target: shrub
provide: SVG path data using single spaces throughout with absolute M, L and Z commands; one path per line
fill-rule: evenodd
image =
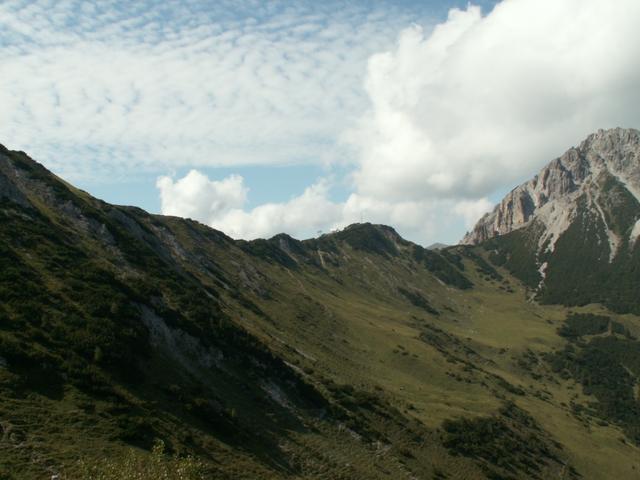
M 132 449 L 123 457 L 112 459 L 107 459 L 93 463 L 81 462 L 80 467 L 81 476 L 77 477 L 86 480 L 197 480 L 205 479 L 205 468 L 203 463 L 191 456 L 183 457 L 166 455 L 164 442 L 156 441 L 150 455 L 139 452 Z

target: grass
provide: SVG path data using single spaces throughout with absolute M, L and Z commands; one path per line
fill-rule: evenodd
M 538 436 L 546 449 L 562 443 L 558 458 L 588 478 L 608 478 L 609 469 L 625 479 L 639 453 L 616 424 L 600 425 L 597 418 L 575 414 L 575 404 L 585 408 L 597 398 L 585 394 L 581 386 L 554 371 L 543 358 L 564 349 L 568 341 L 557 333 L 568 313 L 606 315 L 637 336 L 640 322 L 637 316 L 616 314 L 599 305 L 571 308 L 528 301 L 528 288 L 505 269 L 490 267 L 490 254 L 479 248 L 453 248 L 439 254 L 423 252 L 388 229 L 367 225 L 304 243 L 283 237 L 268 242 L 238 243 L 193 221 L 150 216 L 139 210 L 109 207 L 59 184 L 55 191 L 77 203 L 112 234 L 110 239 L 96 233 L 52 201 L 45 202 L 36 185 L 27 189 L 36 209 L 29 212 L 3 202 L 1 227 L 0 314 L 0 426 L 0 477 L 29 479 L 63 471 L 67 478 L 86 478 L 82 464 L 108 471 L 145 468 L 161 457 L 158 468 L 172 471 L 190 456 L 213 478 L 395 479 L 407 477 L 484 479 L 489 475 L 485 457 L 450 451 L 443 423 L 464 417 L 462 434 L 491 417 L 502 423 L 504 405 L 512 403 L 544 431 Z M 534 475 L 521 465 L 509 474 L 518 478 L 551 478 L 563 474 L 549 462 Z M 167 338 L 141 328 L 140 317 L 145 310 L 161 320 Z M 518 438 L 527 429 L 509 421 L 508 438 Z M 158 438 L 164 442 L 166 455 L 151 451 Z M 38 183 L 50 181 L 40 171 Z
M 319 281 L 311 291 L 308 286 L 314 281 L 305 282 L 305 295 L 309 295 L 331 312 L 332 321 L 323 332 L 320 325 L 314 325 L 307 338 L 292 324 L 284 323 L 285 314 L 280 315 L 279 337 L 292 333 L 285 343 L 293 342 L 326 371 L 347 383 L 359 383 L 371 388 L 380 387 L 400 409 L 411 406 L 407 413 L 435 429 L 443 420 L 461 415 L 472 418 L 492 413 L 500 409 L 500 401 L 496 394 L 509 398 L 510 394 L 490 384 L 489 388 L 481 386 L 480 381 L 490 382 L 484 373 L 463 373 L 459 365 L 453 365 L 418 339 L 419 328 L 411 318 L 415 317 L 450 332 L 480 353 L 487 363 L 486 372 L 499 375 L 510 383 L 524 387 L 527 395 L 515 398 L 556 438 L 573 439 L 562 442 L 569 457 L 579 471 L 599 471 L 603 479 L 610 459 L 598 453 L 597 443 L 589 442 L 591 449 L 574 440 L 589 436 L 589 428 L 572 417 L 565 421 L 567 413 L 561 403 L 568 403 L 569 398 L 565 383 L 547 370 L 543 378 L 536 380 L 518 365 L 518 359 L 527 351 L 534 351 L 541 355 L 562 347 L 566 341 L 556 333 L 569 310 L 561 306 L 538 305 L 527 301 L 525 286 L 503 272 L 515 293 L 506 294 L 498 281 L 485 281 L 479 273 L 470 274 L 476 288 L 465 292 L 444 286 L 430 278 L 422 279 L 418 289 L 430 298 L 438 299 L 434 306 L 443 313 L 438 318 L 398 302 L 385 287 L 365 296 L 362 291 L 367 287 L 340 290 L 340 298 L 328 293 L 336 288 Z M 345 284 L 356 285 L 363 269 L 373 285 L 385 285 L 376 277 L 401 279 L 416 287 L 415 272 L 401 267 L 393 271 L 385 271 L 364 260 L 363 264 L 353 265 L 354 281 Z M 622 434 L 617 428 L 599 427 L 603 438 L 614 438 Z M 607 311 L 596 305 L 574 310 L 602 313 Z M 589 399 L 579 394 L 580 387 L 576 386 L 571 394 L 586 403 Z M 624 321 L 637 328 L 638 318 L 627 315 Z M 548 400 L 539 400 L 534 396 L 541 391 L 549 392 Z M 637 448 L 617 441 L 624 452 Z M 452 380 L 447 371 L 456 372 L 463 380 Z M 609 448 L 617 448 L 616 442 L 606 442 Z M 339 313 L 328 306 L 340 304 Z M 281 306 L 276 299 L 273 306 L 281 312 Z M 291 298 L 291 292 L 283 292 L 283 297 Z M 304 365 L 307 361 L 303 356 L 298 362 Z

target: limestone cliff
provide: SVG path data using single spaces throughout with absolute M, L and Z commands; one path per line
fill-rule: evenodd
M 608 187 L 612 181 L 618 184 L 634 198 L 640 202 L 640 131 L 632 129 L 615 128 L 610 130 L 601 130 L 589 136 L 578 146 L 572 148 L 548 164 L 534 178 L 512 190 L 492 211 L 481 218 L 475 226 L 462 240 L 461 244 L 478 244 L 498 235 L 502 235 L 526 226 L 537 220 L 543 227 L 538 240 L 539 246 L 552 251 L 556 241 L 571 224 L 577 213 L 580 198 L 586 198 L 587 208 L 597 214 L 603 221 L 610 246 L 611 258 L 615 255 L 624 235 L 630 235 L 629 241 L 633 243 L 640 233 L 640 226 L 637 222 L 628 233 L 616 228 L 607 214 L 607 204 L 614 200 Z

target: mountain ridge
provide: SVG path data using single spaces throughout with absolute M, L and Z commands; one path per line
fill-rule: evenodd
M 543 302 L 577 305 L 600 302 L 619 312 L 640 312 L 640 303 L 634 291 L 640 262 L 640 244 L 637 240 L 640 233 L 640 134 L 638 130 L 617 128 L 599 131 L 545 166 L 537 176 L 515 188 L 465 236 L 461 243 L 483 245 L 496 265 L 505 267 L 529 286 L 532 296 Z
M 602 174 L 610 174 L 619 182 L 640 202 L 640 131 L 633 129 L 616 128 L 608 130 L 602 130 L 590 135 L 576 147 L 573 147 L 547 165 L 532 179 L 514 188 L 491 212 L 484 215 L 477 223 L 474 228 L 463 237 L 461 244 L 477 244 L 495 236 L 508 233 L 526 225 L 535 217 L 540 218 L 549 230 L 548 234 L 541 238 L 542 243 L 549 241 L 547 248 L 552 249 L 557 239 L 567 228 L 573 214 L 570 204 Z M 611 254 L 615 256 L 615 246 Z M 564 208 L 565 212 L 556 212 Z
M 172 457 L 155 458 L 149 449 L 160 439 L 171 454 L 196 456 L 210 478 L 320 479 L 503 478 L 579 478 L 580 474 L 605 479 L 613 472 L 623 478 L 637 463 L 640 437 L 634 403 L 635 375 L 640 375 L 634 336 L 640 336 L 640 319 L 592 305 L 570 309 L 527 300 L 527 287 L 484 246 L 456 246 L 433 252 L 403 239 L 391 227 L 357 223 L 341 231 L 302 241 L 283 234 L 250 242 L 234 239 L 192 220 L 148 214 L 139 208 L 111 206 L 65 183 L 23 153 L 0 149 L 0 477 L 28 480 L 56 474 L 66 478 L 89 478 L 82 465 L 91 465 L 97 473 L 126 471 L 129 451 L 141 462 L 173 462 Z M 592 370 L 588 361 L 595 354 L 606 355 L 607 362 Z M 602 387 L 611 378 L 621 378 L 610 397 Z M 574 315 L 581 315 L 593 329 L 583 329 Z

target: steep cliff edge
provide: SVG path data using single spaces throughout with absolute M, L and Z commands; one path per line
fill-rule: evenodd
M 480 244 L 489 250 L 495 263 L 504 266 L 526 283 L 542 301 L 575 305 L 598 302 L 620 311 L 640 311 L 640 305 L 634 287 L 639 280 L 640 253 L 637 240 L 640 233 L 640 131 L 617 128 L 609 130 L 601 130 L 589 136 L 577 147 L 572 148 L 544 168 L 531 180 L 515 188 L 462 239 L 463 244 Z
M 471 232 L 467 233 L 460 243 L 467 244 L 478 244 L 498 235 L 502 235 L 531 224 L 535 220 L 542 224 L 545 230 L 540 236 L 539 243 L 552 251 L 557 240 L 569 227 L 576 217 L 579 204 L 578 199 L 585 195 L 588 199 L 587 207 L 601 217 L 606 226 L 611 248 L 611 255 L 614 256 L 621 241 L 620 235 L 626 233 L 637 238 L 640 229 L 635 222 L 629 232 L 620 231 L 609 223 L 604 205 L 608 200 L 606 188 L 611 182 L 618 183 L 636 202 L 640 202 L 640 131 L 617 128 L 609 130 L 601 130 L 589 136 L 577 147 L 572 148 L 543 168 L 533 179 L 516 187 L 489 213 L 481 218 Z

